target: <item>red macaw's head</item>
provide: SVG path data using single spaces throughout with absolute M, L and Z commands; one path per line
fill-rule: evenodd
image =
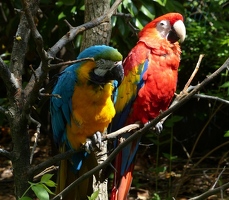
M 152 36 L 157 39 L 165 39 L 172 43 L 174 43 L 178 41 L 183 42 L 185 38 L 186 34 L 186 30 L 183 21 L 183 17 L 181 14 L 177 13 L 169 13 L 155 19 L 146 25 L 139 34 L 140 41 L 142 40 L 147 41 L 148 37 L 149 41 Z

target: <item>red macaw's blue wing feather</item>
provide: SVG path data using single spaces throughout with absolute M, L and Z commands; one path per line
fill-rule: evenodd
M 129 115 L 130 115 L 133 104 L 140 89 L 143 87 L 144 83 L 143 76 L 146 71 L 148 67 L 148 59 L 142 60 L 141 63 L 132 68 L 134 70 L 128 70 L 128 64 L 129 60 L 128 56 L 124 63 L 124 67 L 125 75 L 124 79 L 122 83 L 118 89 L 116 95 L 117 95 L 115 105 L 116 110 L 116 114 L 112 122 L 111 127 L 111 131 L 115 131 L 121 128 L 129 123 L 128 120 Z M 115 164 L 114 165 L 116 169 L 114 181 L 114 187 L 112 191 L 111 199 L 121 199 L 128 194 L 129 187 L 132 181 L 132 174 L 134 165 L 134 161 L 139 144 L 140 138 L 132 142 L 125 147 L 123 149 L 117 156 L 115 160 Z M 126 133 L 121 135 L 119 139 L 118 139 L 113 143 L 116 147 L 119 143 L 120 138 L 128 138 L 132 133 Z M 121 177 L 125 177 L 124 179 Z

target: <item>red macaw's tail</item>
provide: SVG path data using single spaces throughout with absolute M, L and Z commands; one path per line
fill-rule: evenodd
M 127 171 L 125 173 L 121 178 L 120 176 L 121 180 L 120 179 L 119 183 L 118 187 L 116 186 L 113 187 L 111 194 L 111 200 L 126 200 L 130 189 L 133 177 L 134 164 L 131 164 Z
M 134 141 L 125 147 L 116 157 L 114 165 L 115 169 L 113 186 L 111 194 L 111 200 L 126 200 L 130 189 L 133 177 L 133 173 L 135 160 L 137 150 L 139 145 L 140 139 L 140 137 L 138 140 Z
M 87 156 L 82 164 L 81 168 L 77 171 L 73 169 L 73 163 L 69 160 L 62 160 L 60 164 L 57 181 L 57 186 L 55 194 L 58 194 L 78 178 L 96 166 L 97 164 L 94 153 L 92 153 L 88 155 Z M 87 196 L 92 196 L 90 195 L 94 192 L 93 191 L 92 185 L 93 179 L 92 177 L 85 180 L 78 185 L 67 193 L 67 194 L 63 196 L 62 200 L 83 200 L 87 199 Z

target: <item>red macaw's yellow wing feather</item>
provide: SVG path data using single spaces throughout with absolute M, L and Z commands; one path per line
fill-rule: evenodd
M 134 47 L 123 62 L 125 75 L 122 83 L 118 89 L 117 100 L 115 106 L 117 112 L 112 124 L 112 132 L 126 125 L 137 122 L 144 124 L 148 122 L 160 114 L 160 112 L 166 110 L 171 102 L 176 89 L 178 70 L 180 59 L 180 55 L 181 51 L 179 46 L 178 39 L 183 41 L 185 36 L 185 28 L 183 22 L 183 17 L 177 13 L 169 13 L 158 18 L 147 24 L 139 34 L 139 40 L 135 47 Z M 113 192 L 112 191 L 111 199 L 126 199 L 128 191 L 131 185 L 133 169 L 134 167 L 134 160 L 140 139 L 131 143 L 123 149 L 116 158 L 114 166 L 116 167 Z M 126 138 L 131 134 L 127 134 L 120 136 Z M 117 140 L 116 145 L 120 142 Z

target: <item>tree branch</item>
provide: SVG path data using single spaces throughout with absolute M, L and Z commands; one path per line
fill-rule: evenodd
M 218 97 L 208 95 L 202 94 L 195 94 L 194 97 L 195 98 L 207 99 L 217 101 L 221 103 L 228 104 L 229 104 L 229 101 Z
M 200 195 L 189 199 L 190 200 L 201 200 L 205 199 L 210 196 L 218 193 L 222 191 L 227 189 L 228 187 L 229 189 L 229 182 L 221 186 L 214 189 L 212 189 Z
M 76 36 L 78 34 L 86 30 L 94 27 L 106 21 L 110 18 L 121 2 L 123 0 L 116 0 L 112 7 L 111 8 L 107 13 L 102 16 L 82 25 L 81 25 L 77 27 L 73 27 L 69 25 L 70 30 L 52 47 L 46 53 L 43 48 L 43 42 L 42 38 L 37 30 L 35 24 L 34 26 L 33 18 L 30 17 L 32 16 L 28 8 L 28 1 L 24 0 L 23 1 L 23 3 L 27 18 L 29 22 L 30 28 L 32 31 L 33 36 L 36 43 L 39 47 L 36 49 L 40 52 L 38 52 L 41 57 L 42 61 L 38 68 L 35 70 L 36 76 L 38 81 L 36 81 L 34 74 L 31 78 L 24 91 L 26 98 L 27 96 L 26 108 L 29 108 L 32 103 L 36 100 L 36 94 L 38 94 L 39 90 L 41 87 L 41 85 L 46 78 L 47 76 L 47 72 L 51 69 L 48 64 L 51 58 L 55 58 L 56 54 L 69 42 L 73 40 Z M 45 69 L 47 71 L 42 71 Z
M 185 103 L 191 99 L 198 91 L 211 81 L 224 70 L 229 67 L 229 57 L 222 66 L 212 74 L 203 81 L 197 86 L 191 92 L 187 94 L 182 94 L 178 100 L 179 102 L 171 107 L 167 110 L 162 113 L 148 124 L 141 129 L 135 132 L 116 148 L 105 161 L 101 164 L 97 166 L 80 177 L 67 187 L 61 192 L 52 199 L 54 200 L 60 199 L 65 195 L 77 185 L 87 178 L 91 176 L 106 166 L 108 166 L 120 151 L 131 142 L 139 137 L 152 127 L 153 127 L 162 119 L 171 113 L 179 108 Z M 229 186 L 229 182 L 228 185 L 226 186 Z
M 109 18 L 113 15 L 116 10 L 118 6 L 122 1 L 123 0 L 116 0 L 112 6 L 107 13 L 91 21 L 76 27 L 72 27 L 70 24 L 68 25 L 70 29 L 68 33 L 63 36 L 55 45 L 48 50 L 48 53 L 50 57 L 55 57 L 55 56 L 66 44 L 74 39 L 76 35 L 88 29 L 92 28 L 101 24 L 109 20 Z
M 0 155 L 4 156 L 11 160 L 12 160 L 12 154 L 6 150 L 0 148 Z

